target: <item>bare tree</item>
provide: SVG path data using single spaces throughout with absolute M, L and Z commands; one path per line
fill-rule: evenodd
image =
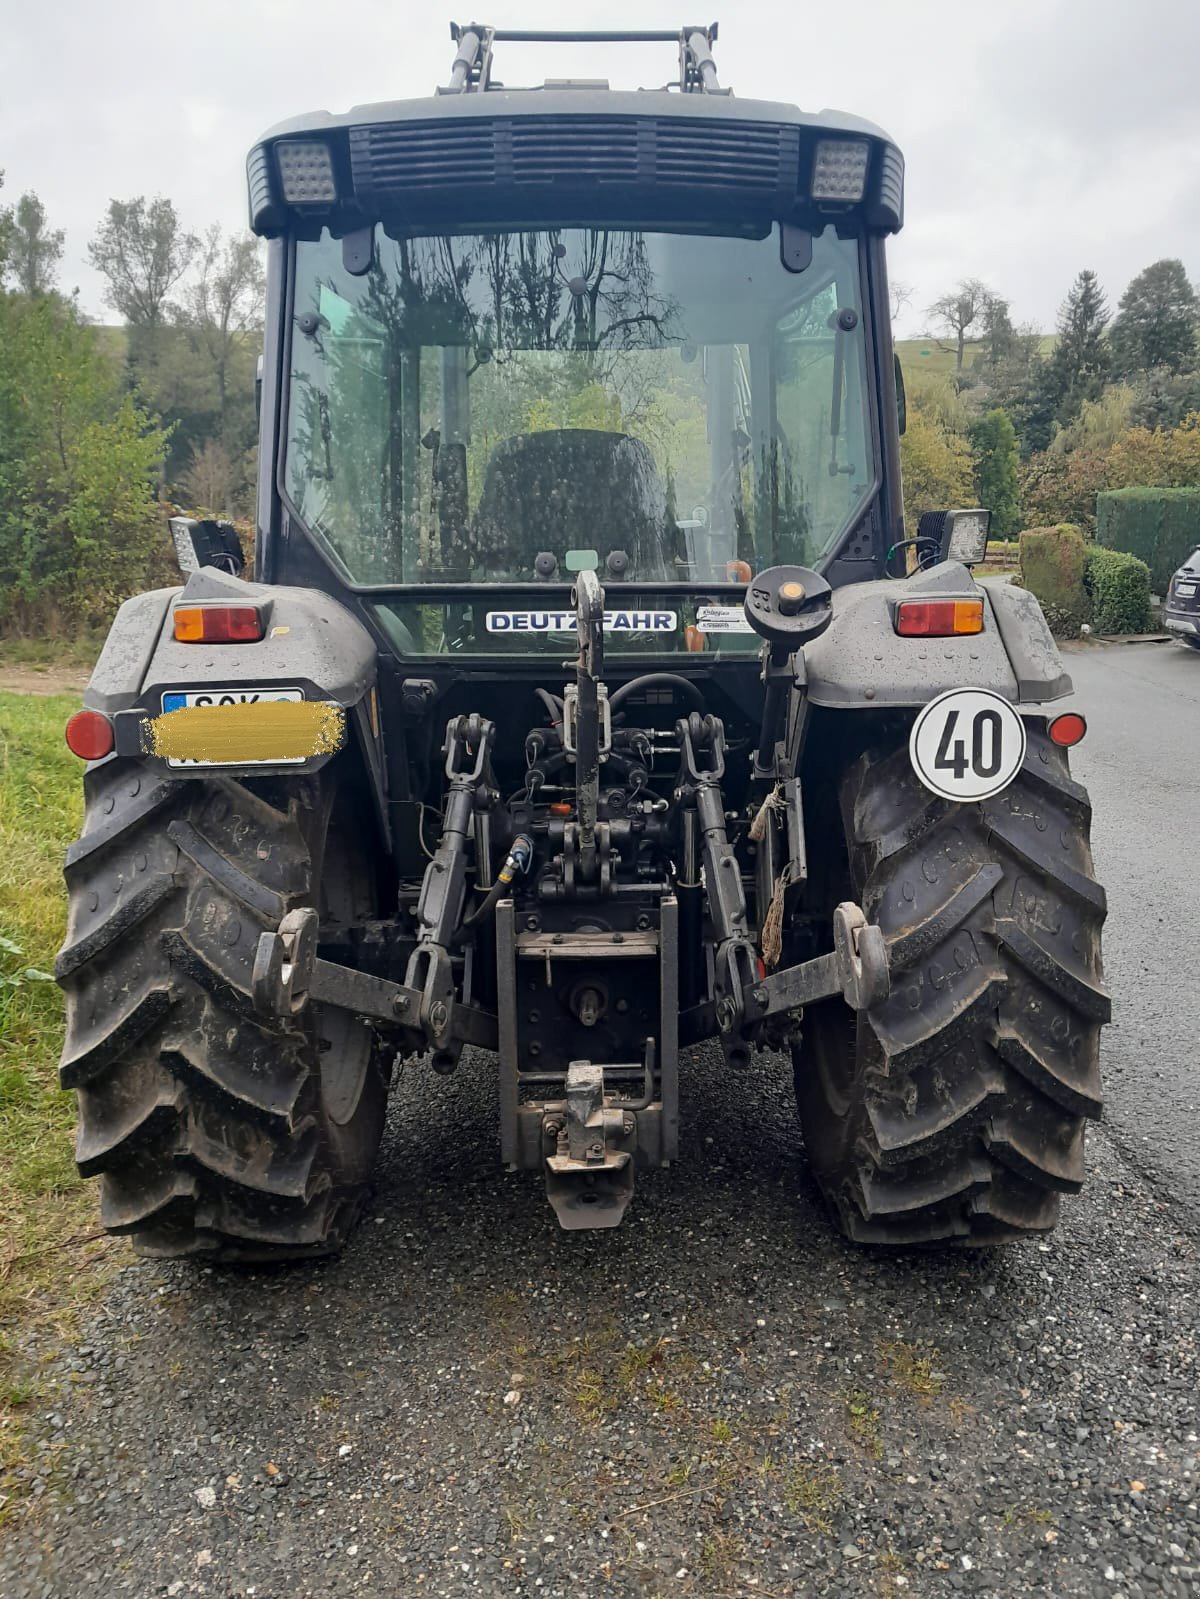
M 979 279 L 969 278 L 960 281 L 956 288 L 943 295 L 928 308 L 928 314 L 954 338 L 956 349 L 956 372 L 961 373 L 964 362 L 965 343 L 968 329 L 984 316 L 994 297 L 988 287 Z
M 891 319 L 893 323 L 897 321 L 903 312 L 910 307 L 915 295 L 915 288 L 904 280 L 894 279 L 889 282 L 889 292 Z

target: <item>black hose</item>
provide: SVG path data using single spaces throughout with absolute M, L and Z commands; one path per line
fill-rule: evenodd
M 561 700 L 543 687 L 537 687 L 534 691 L 536 696 L 541 702 L 550 716 L 552 723 L 561 724 L 563 717 L 563 705 Z
M 610 710 L 614 712 L 633 692 L 653 686 L 669 686 L 684 691 L 694 706 L 701 710 L 705 709 L 705 700 L 697 685 L 681 675 L 667 672 L 657 672 L 642 675 L 620 686 L 610 697 Z
M 457 936 L 480 922 L 492 911 L 499 900 L 508 890 L 515 876 L 528 871 L 533 861 L 533 839 L 525 834 L 518 834 L 495 881 L 483 899 L 460 922 Z
M 480 923 L 494 908 L 498 901 L 508 890 L 509 885 L 498 878 L 491 886 L 485 896 L 461 921 L 460 932 Z

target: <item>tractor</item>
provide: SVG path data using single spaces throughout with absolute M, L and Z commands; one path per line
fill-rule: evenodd
M 1085 1123 L 1101 1114 L 1098 1035 L 1108 1016 L 1087 796 L 1067 764 L 1087 725 L 1035 598 L 985 575 L 988 512 L 948 506 L 904 527 L 900 457 L 905 397 L 891 332 L 884 246 L 902 224 L 904 160 L 886 133 L 856 117 L 734 97 L 719 81 L 714 26 L 641 33 L 534 33 L 456 24 L 450 80 L 432 96 L 296 118 L 266 133 L 247 158 L 250 220 L 268 259 L 254 564 L 227 523 L 198 516 L 172 519 L 182 584 L 133 596 L 119 610 L 66 741 L 86 761 L 84 829 L 65 859 L 70 922 L 56 968 L 68 1011 L 60 1081 L 78 1094 L 78 1167 L 100 1178 L 103 1225 L 146 1255 L 257 1262 L 337 1251 L 369 1197 L 393 1069 L 453 1074 L 466 1051 L 490 1053 L 498 1084 L 498 1159 L 510 1173 L 539 1172 L 563 1228 L 613 1228 L 632 1202 L 637 1174 L 677 1162 L 687 1074 L 704 1045 L 735 1093 L 756 1050 L 790 1053 L 806 1158 L 837 1226 L 862 1244 L 987 1246 L 1046 1232 L 1083 1178 Z M 509 42 L 672 44 L 679 64 L 666 86 L 628 92 L 591 78 L 509 89 L 494 76 L 497 48 Z

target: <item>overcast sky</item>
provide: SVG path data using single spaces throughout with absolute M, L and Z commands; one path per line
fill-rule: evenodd
M 881 123 L 904 149 L 908 166 L 906 229 L 892 245 L 892 273 L 916 290 L 904 331 L 925 327 L 924 306 L 963 275 L 979 276 L 1012 300 L 1014 318 L 1048 328 L 1075 272 L 1095 268 L 1114 305 L 1130 276 L 1157 257 L 1181 256 L 1193 280 L 1200 276 L 1200 6 L 1193 0 L 905 0 L 788 0 L 745 0 L 720 8 L 711 0 L 723 27 L 716 53 L 723 81 L 741 95 L 853 111 Z M 85 247 L 109 199 L 166 193 L 189 226 L 245 226 L 244 155 L 257 133 L 296 113 L 430 93 L 446 77 L 452 53 L 445 7 L 376 0 L 0 0 L 0 168 L 6 169 L 5 200 L 33 187 L 67 237 L 61 287 L 78 287 L 88 312 L 111 321 Z M 671 46 L 565 47 L 497 46 L 497 76 L 513 86 L 553 76 L 605 76 L 621 88 L 662 83 L 675 67 Z M 512 27 L 673 27 L 687 18 L 667 4 L 499 0 L 491 22 Z

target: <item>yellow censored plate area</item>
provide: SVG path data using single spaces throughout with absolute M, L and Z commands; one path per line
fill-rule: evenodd
M 170 765 L 266 764 L 295 763 L 337 751 L 345 742 L 345 713 L 339 705 L 318 701 L 261 700 L 251 703 L 190 706 L 169 711 L 145 723 L 144 747 L 148 753 L 166 759 Z

